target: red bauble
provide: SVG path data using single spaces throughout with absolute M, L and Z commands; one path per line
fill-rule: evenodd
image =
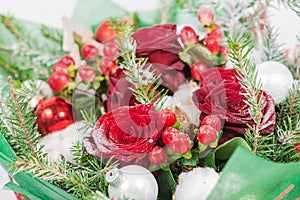
M 71 103 L 67 100 L 60 97 L 52 97 L 48 99 L 40 101 L 36 108 L 36 122 L 38 126 L 38 129 L 43 136 L 47 135 L 53 133 L 53 132 L 65 129 L 69 125 L 74 123 L 74 120 L 72 110 L 73 107 Z

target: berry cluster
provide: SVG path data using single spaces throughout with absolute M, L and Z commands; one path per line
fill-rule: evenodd
M 185 26 L 181 29 L 180 36 L 182 43 L 187 46 L 194 44 L 201 44 L 207 48 L 211 53 L 214 57 L 223 56 L 225 61 L 228 60 L 228 53 L 229 49 L 226 45 L 222 43 L 224 38 L 224 33 L 220 25 L 214 23 L 214 15 L 213 10 L 209 7 L 204 5 L 199 8 L 197 15 L 199 21 L 202 29 L 205 29 L 206 34 L 204 38 L 200 38 L 197 34 L 195 30 L 190 26 Z M 202 62 L 196 62 L 191 67 L 191 74 L 195 80 L 199 80 L 201 73 L 207 69 L 206 64 Z
M 171 152 L 167 153 L 166 148 L 165 148 L 158 146 L 153 147 L 150 151 L 148 155 L 151 164 L 156 165 L 162 165 L 166 163 L 168 159 L 169 155 L 175 154 L 180 155 L 184 155 L 182 156 L 188 157 L 190 156 L 191 142 L 190 138 L 187 134 L 183 133 L 182 133 L 177 129 L 173 127 L 176 123 L 176 114 L 170 110 L 166 109 L 161 112 L 161 117 L 164 123 L 164 130 L 162 133 L 162 137 L 161 135 L 163 145 L 170 148 Z
M 55 92 L 61 92 L 67 89 L 71 84 L 73 88 L 80 83 L 76 77 L 79 76 L 84 83 L 90 83 L 96 81 L 103 80 L 100 78 L 96 78 L 97 76 L 101 77 L 103 75 L 107 76 L 112 71 L 116 70 L 118 66 L 116 60 L 117 60 L 119 51 L 113 41 L 115 34 L 111 27 L 110 21 L 105 21 L 104 23 L 100 24 L 95 34 L 95 39 L 98 41 L 103 43 L 103 48 L 101 54 L 97 47 L 91 44 L 83 44 L 81 48 L 81 55 L 84 62 L 80 65 L 78 69 L 75 69 L 75 61 L 71 56 L 67 55 L 63 56 L 60 60 L 53 65 L 52 69 L 52 73 L 48 81 L 50 88 Z M 99 56 L 103 53 L 102 57 Z M 99 85 L 98 83 L 93 85 Z
M 219 117 L 215 115 L 207 115 L 202 121 L 197 133 L 197 138 L 199 142 L 199 147 L 205 147 L 206 149 L 206 146 L 216 147 L 216 146 L 218 142 L 218 137 L 219 133 L 221 130 L 222 125 L 221 121 Z

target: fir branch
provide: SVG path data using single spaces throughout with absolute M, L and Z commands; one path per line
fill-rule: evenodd
M 291 118 L 287 118 L 286 122 L 285 120 L 282 127 L 277 127 L 276 130 L 276 134 L 278 142 L 277 144 L 276 151 L 272 159 L 273 161 L 282 162 L 291 162 L 296 161 L 300 158 L 300 154 L 298 153 L 297 155 L 296 150 L 299 146 L 300 136 L 300 121 L 299 121 L 294 125 L 293 126 Z
M 278 127 L 283 127 L 284 124 L 287 119 L 290 118 L 294 129 L 298 128 L 297 127 L 297 124 L 300 120 L 300 82 L 296 82 L 293 84 L 293 88 L 289 91 L 289 94 L 286 100 L 281 103 L 277 106 L 276 119 L 276 123 Z
M 33 142 L 32 144 L 32 139 L 30 135 L 28 130 L 27 129 L 24 118 L 21 111 L 18 101 L 16 96 L 14 87 L 13 86 L 12 79 L 9 75 L 8 79 L 7 79 L 10 86 L 11 92 L 14 102 L 16 109 L 21 125 L 22 128 L 27 140 L 28 145 L 30 146 L 31 152 L 34 155 L 32 156 L 36 156 L 36 152 L 34 146 Z
M 300 1 L 298 0 L 277 0 L 277 2 L 281 5 L 283 5 L 288 8 L 295 12 L 300 18 Z
M 284 44 L 281 44 L 277 43 L 278 37 L 279 35 L 278 30 L 274 30 L 274 27 L 271 27 L 267 25 L 265 27 L 265 37 L 264 46 L 263 48 L 264 54 L 262 58 L 262 61 L 276 61 L 281 63 L 285 63 L 286 61 L 284 54 L 283 45 Z
M 257 71 L 254 62 L 250 59 L 248 57 L 250 53 L 253 48 L 250 44 L 252 43 L 250 34 L 245 34 L 240 37 L 235 37 L 232 39 L 228 38 L 228 44 L 231 50 L 229 54 L 230 60 L 234 64 L 234 68 L 238 74 L 241 87 L 246 92 L 242 94 L 246 97 L 246 104 L 249 105 L 249 112 L 255 124 L 251 127 L 249 126 L 250 130 L 254 136 L 253 147 L 253 151 L 256 155 L 257 150 L 258 142 L 260 135 L 260 125 L 264 115 L 263 114 L 261 108 L 262 95 L 259 95 L 260 91 L 261 85 L 257 79 Z
M 159 5 L 157 7 L 159 8 L 157 12 L 157 16 L 155 20 L 154 19 L 155 24 L 160 24 L 175 23 L 176 21 L 177 14 L 176 5 L 174 5 L 174 0 L 160 0 L 159 3 Z
M 14 24 L 12 22 L 12 17 L 8 17 L 3 15 L 0 15 L 0 18 L 2 22 L 5 26 L 16 38 L 17 39 L 21 41 L 27 45 L 29 45 L 29 44 L 18 30 Z
M 155 70 L 153 70 L 151 64 L 149 65 L 146 58 L 137 58 L 136 55 L 137 43 L 132 39 L 133 29 L 128 25 L 127 28 L 123 33 L 118 39 L 117 44 L 118 47 L 121 51 L 120 55 L 123 59 L 123 61 L 120 65 L 121 68 L 125 69 L 124 72 L 126 76 L 127 81 L 133 85 L 129 88 L 135 96 L 136 100 L 143 104 L 151 103 L 155 106 L 158 111 L 163 107 L 163 97 L 166 95 L 167 91 L 163 90 L 157 91 L 158 87 L 162 84 L 160 77 L 155 74 Z
M 45 38 L 52 41 L 56 43 L 60 46 L 62 47 L 63 40 L 63 36 L 61 32 L 62 31 L 55 30 L 57 29 L 50 28 L 44 25 L 41 25 L 40 29 L 41 33 L 45 36 Z

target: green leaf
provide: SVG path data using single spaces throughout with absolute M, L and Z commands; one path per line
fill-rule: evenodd
M 199 160 L 198 153 L 197 153 L 193 151 L 192 153 L 192 157 L 190 159 L 182 158 L 180 161 L 180 165 L 188 166 L 192 166 L 195 167 L 199 164 Z
M 220 160 L 225 161 L 230 158 L 230 157 L 237 147 L 242 147 L 250 151 L 251 151 L 251 148 L 244 139 L 239 137 L 236 137 L 219 146 L 214 150 L 206 157 L 203 160 L 203 166 L 211 167 L 215 169 L 217 168 L 216 161 L 216 160 Z
M 159 199 L 165 200 L 166 199 L 172 199 L 172 197 L 173 191 L 174 191 L 177 184 L 176 183 L 171 172 L 172 171 L 161 171 L 158 176 L 157 180 L 159 188 L 159 196 L 158 194 Z
M 209 200 L 220 199 L 221 196 L 223 200 L 236 199 L 274 199 L 289 187 L 294 187 L 291 191 L 287 193 L 283 199 L 297 199 L 300 195 L 300 163 L 275 163 L 264 159 L 255 155 L 251 152 L 239 147 L 233 154 L 223 169 L 222 174 L 215 188 L 208 198 Z
M 216 55 L 213 55 L 214 65 L 217 66 L 221 66 L 226 64 L 226 61 L 224 56 L 222 56 L 224 55 L 220 53 Z
M 179 53 L 179 55 L 180 59 L 189 65 L 190 67 L 195 63 L 200 61 L 207 65 L 207 67 L 213 67 L 214 65 L 214 61 L 213 56 L 209 50 L 202 45 L 201 44 L 197 44 L 195 45 L 191 45 L 185 48 L 183 52 Z
M 27 197 L 28 199 L 33 200 L 42 200 L 31 193 L 29 192 L 25 189 L 12 182 L 8 182 L 4 187 L 3 189 L 10 190 L 17 192 Z

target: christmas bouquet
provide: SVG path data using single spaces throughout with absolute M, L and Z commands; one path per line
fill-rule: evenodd
M 300 197 L 300 81 L 300 49 L 285 51 L 277 41 L 278 33 L 268 22 L 268 9 L 274 5 L 272 1 L 209 1 L 205 3 L 187 0 L 163 1 L 156 12 L 127 12 L 112 2 L 104 1 L 79 1 L 72 19 L 64 18 L 62 30 L 19 20 L 10 16 L 0 16 L 0 33 L 6 36 L 0 39 L 1 98 L 0 115 L 0 163 L 11 176 L 12 182 L 6 183 L 5 188 L 15 191 L 19 199 L 116 199 L 154 200 L 244 199 L 295 199 Z M 299 1 L 277 1 L 299 15 Z M 259 52 L 259 58 L 254 57 L 253 52 Z

